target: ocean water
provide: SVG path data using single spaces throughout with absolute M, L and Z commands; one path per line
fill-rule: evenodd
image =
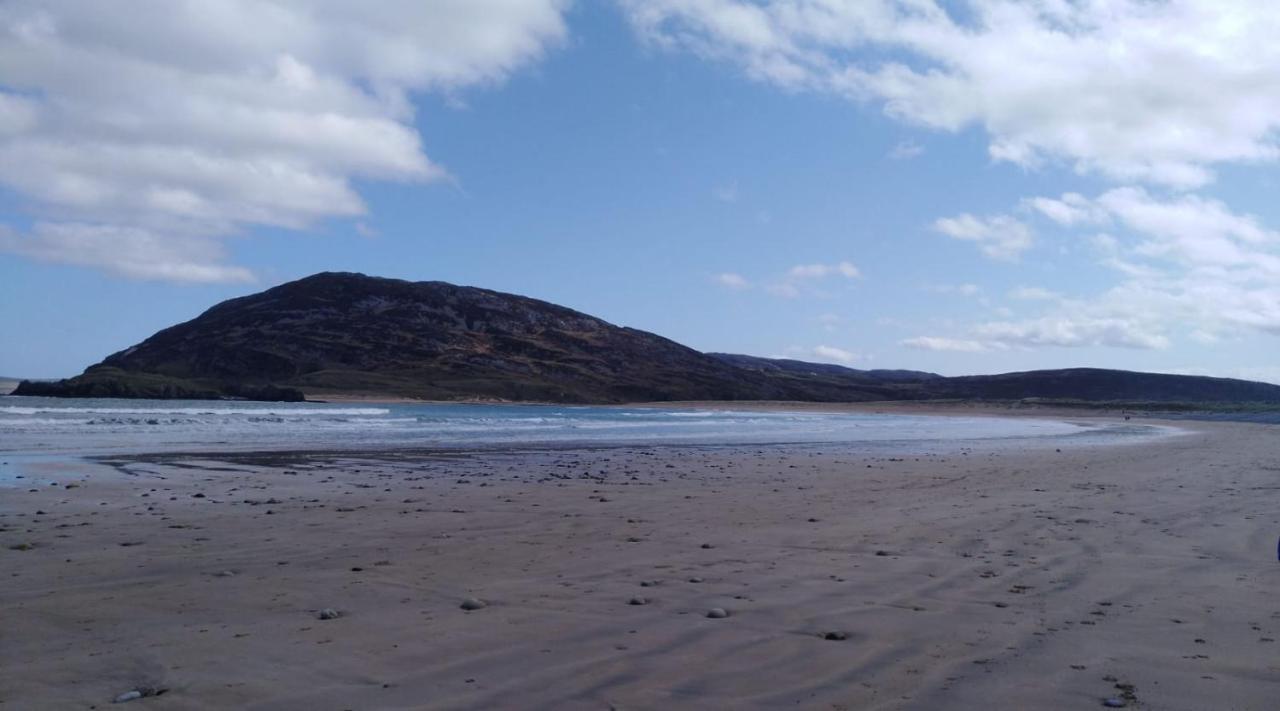
M 520 445 L 851 443 L 881 449 L 936 449 L 941 443 L 1078 441 L 1161 434 L 1168 429 L 1134 425 L 1101 425 L 1042 419 L 805 412 L 778 412 L 536 405 L 267 403 L 215 401 L 64 399 L 3 396 L 0 400 L 0 452 L 12 455 L 54 453 L 75 455 L 179 451 L 418 448 L 453 449 Z

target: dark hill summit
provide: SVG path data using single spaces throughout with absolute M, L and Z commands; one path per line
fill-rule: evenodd
M 110 356 L 74 378 L 56 382 L 23 382 L 14 394 L 89 397 L 236 398 L 295 401 L 307 394 L 358 394 L 447 400 L 478 399 L 588 403 L 681 400 L 757 400 L 858 401 L 949 398 L 970 399 L 1054 398 L 1059 399 L 1215 402 L 1280 401 L 1280 386 L 1233 380 L 1084 369 L 951 378 L 916 371 L 857 370 L 840 366 L 726 354 L 704 354 L 648 332 L 617 326 L 568 308 L 521 296 L 439 282 L 412 282 L 345 273 L 322 273 L 219 304 L 192 320 L 161 331 L 137 345 Z

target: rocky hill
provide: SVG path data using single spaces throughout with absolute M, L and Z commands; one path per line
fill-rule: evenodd
M 586 403 L 686 400 L 758 400 L 857 401 L 948 398 L 983 399 L 1056 398 L 1098 400 L 1280 402 L 1280 386 L 1233 380 L 1083 369 L 953 378 L 915 371 L 857 370 L 840 366 L 727 354 L 704 354 L 649 332 L 617 326 L 568 308 L 521 296 L 439 282 L 411 282 L 346 273 L 322 273 L 214 306 L 191 321 L 170 327 L 65 381 L 21 383 L 15 394 L 84 397 L 230 398 L 296 400 L 328 394 L 369 395 L 445 400 L 476 399 Z

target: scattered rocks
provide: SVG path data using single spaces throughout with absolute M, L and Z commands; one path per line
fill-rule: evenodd
M 460 608 L 465 611 L 474 611 L 483 609 L 487 607 L 488 603 L 477 598 L 467 598 L 461 603 Z
M 717 608 L 712 608 L 706 613 L 706 617 L 712 619 L 723 619 L 729 617 L 730 615 L 728 611 L 722 608 L 716 607 Z

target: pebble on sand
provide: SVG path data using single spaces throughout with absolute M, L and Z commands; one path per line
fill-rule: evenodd
M 628 602 L 629 605 L 645 605 L 650 601 L 646 598 L 641 596 L 633 596 Z
M 461 609 L 467 611 L 473 611 L 483 609 L 487 607 L 488 603 L 477 598 L 467 598 L 460 606 Z
M 319 620 L 331 620 L 336 619 L 342 616 L 342 612 L 332 608 L 325 608 L 318 611 L 316 615 Z
M 711 608 L 706 614 L 706 618 L 717 619 L 721 619 L 729 617 L 729 612 L 722 608 Z
M 140 687 L 120 694 L 113 699 L 113 703 L 123 703 L 143 698 L 158 696 L 166 693 L 167 689 L 155 687 Z
M 1110 697 L 1103 700 L 1102 705 L 1109 708 L 1124 708 L 1128 706 L 1128 702 L 1123 699 L 1118 697 Z
M 841 631 L 830 631 L 823 634 L 823 639 L 830 641 L 842 641 L 847 640 L 849 636 L 847 632 Z

